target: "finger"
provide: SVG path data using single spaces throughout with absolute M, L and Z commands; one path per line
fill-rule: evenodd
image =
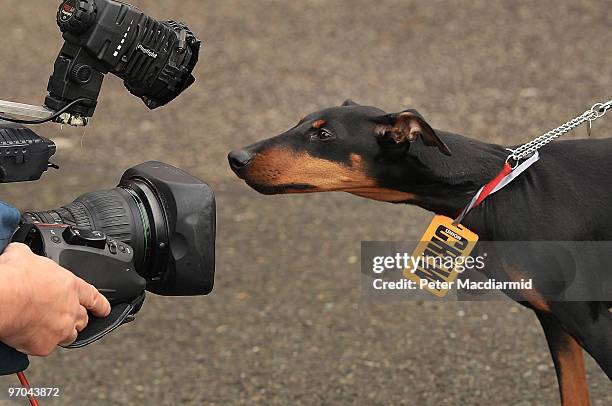
M 65 347 L 66 347 L 74 343 L 78 337 L 78 333 L 76 329 L 74 329 L 66 338 L 59 343 L 60 346 Z
M 88 310 L 92 312 L 94 316 L 101 317 L 106 317 L 110 314 L 111 308 L 110 304 L 106 298 L 101 294 L 98 291 L 93 285 L 89 284 L 81 279 L 79 279 L 78 286 L 79 303 Z
M 80 306 L 79 316 L 78 317 L 75 326 L 75 328 L 79 333 L 83 331 L 87 326 L 89 322 L 89 317 L 86 308 L 82 306 Z

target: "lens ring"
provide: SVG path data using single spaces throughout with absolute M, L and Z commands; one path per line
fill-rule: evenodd
M 143 258 L 147 259 L 150 251 L 150 243 L 151 233 L 149 221 L 146 210 L 142 201 L 136 192 L 129 188 L 123 188 L 132 198 L 138 211 L 143 229 L 143 239 L 144 251 Z
M 130 193 L 140 201 L 139 209 L 144 218 L 148 219 L 147 223 L 150 238 L 147 250 L 146 260 L 142 271 L 148 281 L 154 283 L 161 280 L 167 268 L 168 257 L 169 253 L 168 220 L 167 216 L 159 198 L 153 189 L 145 179 L 138 178 L 134 178 L 119 186 Z

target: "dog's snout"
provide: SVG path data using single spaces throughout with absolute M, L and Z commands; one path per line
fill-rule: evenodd
M 228 156 L 229 164 L 233 170 L 240 170 L 247 166 L 251 161 L 253 157 L 253 154 L 247 151 L 243 150 L 236 150 L 231 152 Z

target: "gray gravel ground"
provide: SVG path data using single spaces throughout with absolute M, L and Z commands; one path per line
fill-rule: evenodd
M 224 159 L 229 150 L 288 129 L 308 112 L 351 98 L 393 111 L 416 107 L 436 126 L 505 145 L 525 141 L 583 111 L 590 103 L 612 96 L 612 16 L 609 1 L 381 1 L 349 0 L 271 1 L 142 1 L 134 1 L 156 17 L 183 18 L 207 42 L 197 73 L 199 82 L 172 106 L 151 113 L 114 78 L 107 78 L 94 123 L 85 131 L 46 125 L 40 132 L 57 140 L 62 171 L 50 174 L 37 184 L 1 186 L 1 197 L 25 209 L 45 209 L 64 202 L 85 191 L 114 186 L 125 168 L 152 158 L 175 164 L 208 181 L 218 193 L 219 217 L 217 284 L 214 293 L 206 298 L 170 299 L 151 296 L 136 322 L 92 347 L 77 351 L 60 350 L 47 359 L 35 359 L 29 374 L 35 385 L 61 386 L 63 397 L 57 404 L 136 405 L 144 404 L 245 405 L 553 405 L 558 403 L 555 375 L 541 330 L 530 312 L 510 303 L 364 303 L 360 298 L 358 257 L 361 240 L 411 240 L 419 237 L 431 215 L 417 208 L 377 203 L 342 194 L 264 197 L 251 191 L 232 175 Z M 2 99 L 41 104 L 47 79 L 62 41 L 53 21 L 58 1 L 5 3 L 0 18 Z M 589 357 L 589 379 L 594 405 L 612 405 L 611 384 Z M 612 119 L 596 124 L 596 136 L 611 135 Z M 12 377 L 0 379 L 0 389 L 16 383 Z

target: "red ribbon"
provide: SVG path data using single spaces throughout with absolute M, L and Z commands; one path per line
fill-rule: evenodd
M 486 198 L 504 178 L 512 172 L 512 167 L 507 163 L 505 163 L 504 167 L 497 176 L 486 185 L 484 187 L 482 191 L 477 200 L 472 208 L 476 207 L 482 203 Z

